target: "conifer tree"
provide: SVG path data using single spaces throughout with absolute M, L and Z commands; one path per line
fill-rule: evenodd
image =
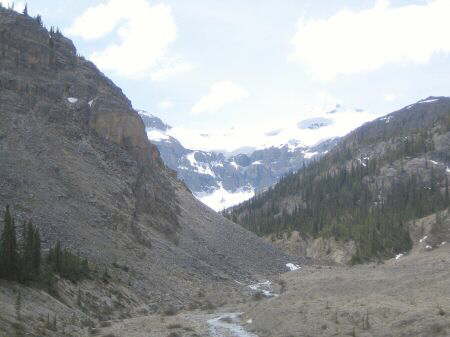
M 37 23 L 41 26 L 43 26 L 42 18 L 41 15 L 38 14 L 35 19 L 36 19 Z
M 33 244 L 34 230 L 31 221 L 25 224 L 23 231 L 21 249 L 21 274 L 22 280 L 26 282 L 30 280 L 32 276 L 32 264 Z
M 42 258 L 41 247 L 41 242 L 39 230 L 36 228 L 34 228 L 33 239 L 33 245 L 32 250 L 33 248 L 32 261 L 32 269 L 34 274 L 38 276 L 41 272 L 41 262 Z
M 448 179 L 448 177 L 446 174 L 445 179 L 445 205 L 447 208 L 450 204 L 449 185 Z
M 19 259 L 15 226 L 14 219 L 11 214 L 9 206 L 6 206 L 4 218 L 4 226 L 0 241 L 0 261 L 1 263 L 0 276 L 11 280 L 15 280 L 18 278 L 19 268 Z
M 25 282 L 37 279 L 40 275 L 41 253 L 41 248 L 40 237 L 38 229 L 30 221 L 24 226 L 21 245 L 20 270 L 21 268 L 21 281 Z

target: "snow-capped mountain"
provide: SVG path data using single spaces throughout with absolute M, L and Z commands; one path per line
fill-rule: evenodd
M 238 150 L 233 154 L 216 151 L 207 151 L 199 149 L 188 149 L 177 139 L 172 135 L 173 128 L 166 124 L 159 118 L 144 111 L 138 111 L 144 122 L 149 140 L 156 144 L 166 165 L 177 172 L 179 178 L 184 181 L 198 199 L 217 211 L 233 206 L 246 200 L 275 183 L 283 176 L 289 172 L 296 171 L 304 165 L 327 152 L 338 141 L 338 137 L 332 137 L 314 146 L 306 146 L 300 140 L 290 139 L 286 143 L 259 149 L 247 150 L 242 153 Z M 312 127 L 307 130 L 316 130 L 329 126 L 322 120 L 311 122 Z M 265 137 L 269 138 L 275 136 L 269 130 Z
M 254 151 L 276 147 L 294 143 L 299 146 L 310 147 L 333 137 L 342 137 L 362 124 L 381 116 L 364 110 L 351 108 L 338 104 L 333 104 L 319 109 L 305 108 L 305 112 L 286 117 L 263 119 L 255 121 L 251 124 L 237 124 L 230 128 L 206 129 L 198 129 L 176 126 L 169 129 L 164 133 L 176 139 L 186 148 L 200 150 L 208 152 L 220 152 L 229 157 L 240 153 L 250 154 Z

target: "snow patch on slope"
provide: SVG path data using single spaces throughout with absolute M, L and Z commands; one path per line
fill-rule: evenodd
M 196 198 L 216 211 L 221 211 L 225 209 L 233 206 L 245 201 L 251 198 L 256 194 L 253 188 L 249 186 L 239 189 L 234 192 L 229 191 L 224 188 L 222 182 L 219 182 L 219 186 L 220 187 L 209 193 L 205 192 L 195 194 Z
M 418 102 L 419 104 L 430 103 L 438 101 L 440 99 L 425 99 L 427 100 L 423 100 Z
M 234 161 L 230 162 L 230 164 L 237 170 L 241 167 Z
M 210 164 L 198 162 L 195 158 L 195 155 L 197 151 L 194 151 L 186 155 L 186 159 L 190 162 L 191 166 L 195 168 L 193 169 L 200 174 L 209 175 L 213 177 L 216 177 L 215 173 L 212 170 L 209 165 Z
M 398 253 L 395 257 L 395 260 L 398 260 L 404 256 L 403 252 L 402 254 L 401 252 L 399 255 Z
M 147 136 L 150 141 L 156 141 L 158 142 L 163 141 L 170 140 L 170 137 L 164 132 L 160 130 L 156 129 L 151 129 L 147 131 Z
M 293 263 L 287 263 L 286 266 L 290 271 L 294 271 L 299 269 L 301 268 L 300 266 Z
M 271 281 L 266 280 L 258 283 L 252 284 L 248 286 L 251 290 L 257 293 L 261 293 L 262 294 L 266 297 L 271 297 L 278 296 L 278 295 L 273 293 Z
M 310 159 L 311 158 L 319 154 L 318 152 L 303 152 L 304 156 L 304 158 Z

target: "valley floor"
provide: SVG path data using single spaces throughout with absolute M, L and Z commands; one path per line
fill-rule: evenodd
M 383 264 L 371 264 L 348 267 L 305 266 L 301 269 L 282 275 L 281 280 L 286 286 L 281 295 L 268 299 L 248 300 L 238 304 L 221 308 L 214 312 L 186 311 L 174 316 L 149 316 L 129 319 L 111 324 L 100 332 L 98 336 L 135 337 L 192 337 L 196 336 L 213 337 L 255 337 L 344 336 L 396 336 L 450 336 L 450 244 L 446 243 L 433 250 L 416 249 L 409 255 L 387 261 Z M 227 312 L 243 312 L 243 316 L 224 314 Z M 211 326 L 215 322 L 222 322 L 225 327 Z

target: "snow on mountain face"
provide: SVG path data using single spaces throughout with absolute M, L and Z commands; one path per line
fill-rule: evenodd
M 301 120 L 288 127 L 266 130 L 262 130 L 243 136 L 238 128 L 221 133 L 205 132 L 198 132 L 195 136 L 192 130 L 186 132 L 179 128 L 172 128 L 157 117 L 144 111 L 139 111 L 144 122 L 149 140 L 157 146 L 166 165 L 177 172 L 179 178 L 184 181 L 198 199 L 216 211 L 220 211 L 249 199 L 259 192 L 274 184 L 285 174 L 299 169 L 304 165 L 326 153 L 337 143 L 338 139 L 335 135 L 345 135 L 354 124 L 358 126 L 369 119 L 373 119 L 374 115 L 358 110 L 345 110 L 337 105 L 334 110 L 326 112 L 323 116 Z M 222 136 L 233 145 L 227 147 L 221 146 L 230 152 L 217 151 Z M 195 137 L 201 139 L 201 143 L 192 150 L 184 146 L 196 145 Z M 186 141 L 187 135 L 192 135 L 193 141 Z M 242 144 L 243 139 L 250 144 Z M 251 145 L 252 149 L 243 146 Z
M 298 123 L 297 125 L 299 129 L 318 129 L 322 127 L 331 125 L 333 124 L 333 120 L 328 118 L 320 117 L 316 118 L 313 118 L 304 120 Z
M 205 204 L 217 211 L 220 211 L 227 208 L 234 206 L 247 200 L 251 198 L 255 195 L 255 191 L 253 187 L 249 185 L 239 188 L 233 192 L 226 190 L 223 186 L 222 182 L 218 182 L 219 187 L 211 192 L 200 192 L 196 194 L 196 197 Z
M 149 129 L 151 130 L 147 131 L 147 135 L 150 141 L 155 141 L 157 142 L 167 140 L 165 141 L 169 141 L 170 140 L 170 136 L 169 136 L 165 133 L 157 129 Z
M 230 129 L 208 130 L 198 130 L 181 127 L 174 127 L 167 131 L 169 135 L 180 141 L 185 147 L 204 151 L 221 152 L 225 154 L 250 153 L 256 150 L 282 146 L 296 140 L 304 146 L 313 146 L 327 139 L 335 137 L 341 137 L 365 123 L 381 116 L 361 109 L 347 108 L 339 104 L 320 112 L 309 113 L 295 116 L 290 120 L 271 121 L 266 124 L 262 121 L 253 125 L 239 125 Z M 248 148 L 242 151 L 243 146 Z

